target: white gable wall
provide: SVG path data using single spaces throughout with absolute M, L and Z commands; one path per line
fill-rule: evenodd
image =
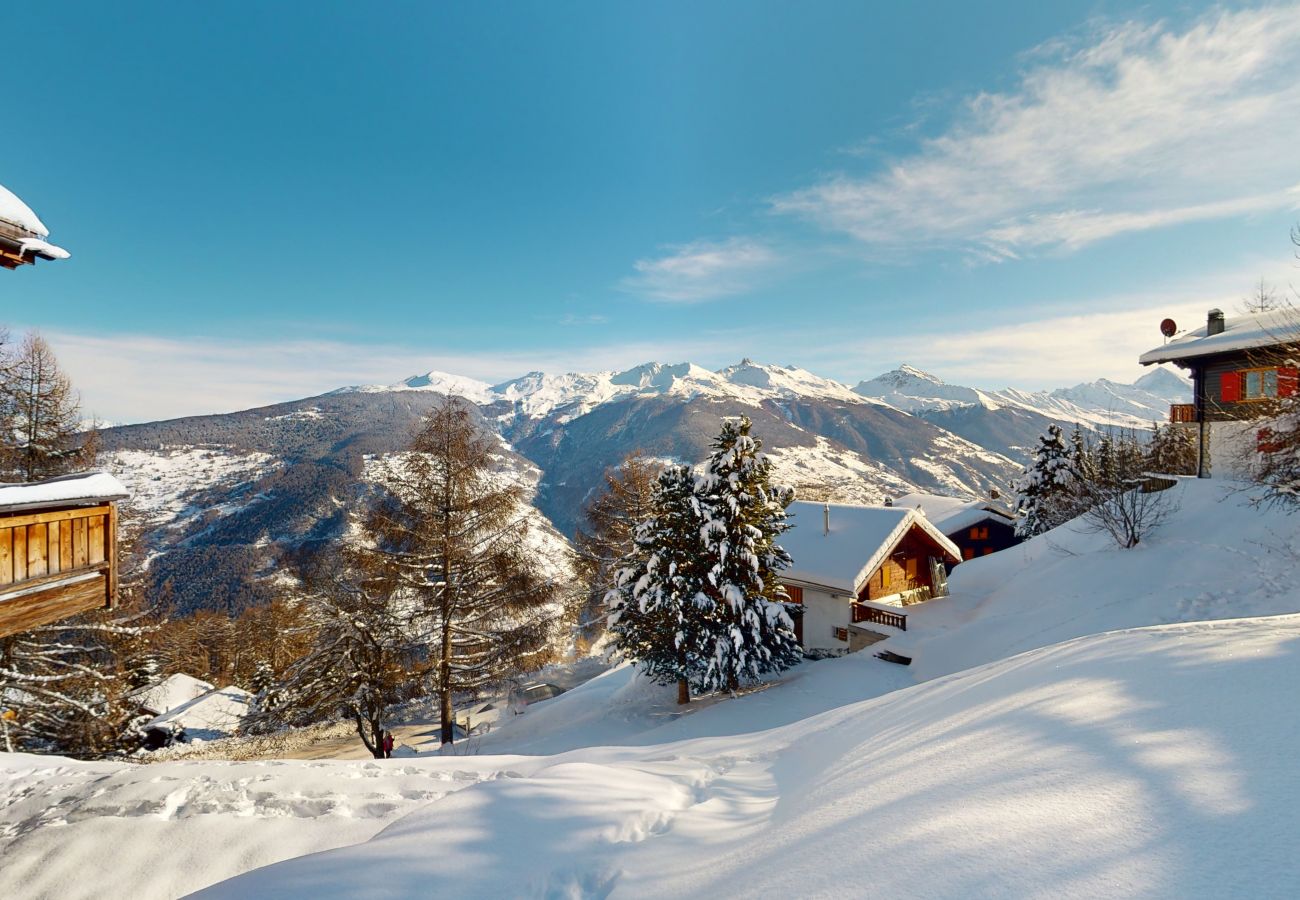
M 803 586 L 803 645 L 805 650 L 848 650 L 848 642 L 835 639 L 834 628 L 846 628 L 851 620 L 851 599 L 846 595 L 834 593 L 824 588 Z

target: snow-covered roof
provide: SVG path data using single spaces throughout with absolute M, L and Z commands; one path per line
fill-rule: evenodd
M 0 219 L 18 227 L 23 230 L 40 237 L 45 237 L 49 234 L 48 230 L 32 210 L 18 197 L 2 185 L 0 185 Z
M 157 715 L 165 714 L 214 690 L 212 684 L 182 673 L 175 673 L 157 684 L 137 692 L 133 697 L 144 711 Z
M 253 695 L 238 687 L 231 686 L 218 690 L 211 691 L 149 721 L 144 727 L 148 729 L 168 727 L 178 723 L 190 738 L 197 738 L 206 740 L 234 734 L 238 729 L 243 716 L 247 713 Z
M 104 472 L 92 472 L 55 478 L 23 484 L 0 484 L 0 512 L 9 512 L 38 507 L 62 504 L 86 504 L 125 499 L 129 495 L 123 485 L 113 476 Z
M 996 518 L 1009 522 L 1014 520 L 1014 515 L 991 500 L 979 499 L 975 500 L 920 493 L 909 493 L 893 501 L 895 505 L 919 510 L 942 532 L 949 535 L 986 520 Z
M 71 254 L 63 248 L 39 238 L 26 238 L 19 241 L 20 251 L 24 253 L 31 253 L 49 260 L 68 259 Z
M 1296 342 L 1300 337 L 1300 311 L 1288 308 L 1268 312 L 1225 318 L 1223 332 L 1208 336 L 1206 324 L 1143 354 L 1138 358 L 1141 364 L 1148 365 L 1235 351 L 1247 350 Z
M 795 501 L 788 510 L 793 527 L 779 538 L 779 544 L 791 555 L 793 566 L 781 574 L 789 579 L 823 586 L 846 593 L 857 594 L 861 584 L 883 561 L 914 525 L 919 527 L 956 561 L 960 560 L 959 549 L 929 521 L 911 508 L 820 503 L 808 501 Z M 825 513 L 829 508 L 829 531 L 825 527 Z

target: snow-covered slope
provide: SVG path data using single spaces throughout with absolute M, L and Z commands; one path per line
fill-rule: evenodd
M 1291 617 L 1138 631 L 1082 639 L 829 713 L 774 731 L 622 751 L 597 748 L 512 768 L 517 776 L 478 783 L 411 813 L 365 843 L 270 867 L 212 888 L 201 897 L 409 897 L 437 888 L 456 897 L 843 897 L 1099 896 L 1190 897 L 1287 895 L 1300 877 L 1292 838 L 1300 824 L 1300 777 L 1287 758 L 1300 734 L 1300 717 L 1283 714 L 1300 671 L 1300 619 Z
M 909 608 L 909 629 L 883 645 L 916 655 L 912 667 L 892 666 L 865 653 L 800 666 L 766 689 L 737 698 L 696 703 L 683 716 L 670 695 L 619 668 L 516 718 L 462 755 L 359 763 L 165 763 L 146 767 L 0 754 L 0 895 L 76 900 L 112 883 L 141 896 L 172 897 L 211 884 L 214 897 L 407 897 L 436 892 L 457 897 L 968 896 L 1157 897 L 1288 896 L 1300 877 L 1292 836 L 1300 829 L 1300 774 L 1290 760 L 1300 733 L 1294 686 L 1300 678 L 1300 616 L 1231 618 L 1300 610 L 1293 566 L 1300 551 L 1300 523 L 1238 486 L 1192 480 L 1175 489 L 1176 513 L 1135 550 L 1121 550 L 1075 524 L 954 570 L 952 597 Z

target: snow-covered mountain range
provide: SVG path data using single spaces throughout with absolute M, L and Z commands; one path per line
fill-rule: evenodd
M 134 510 L 153 558 L 151 571 L 160 584 L 170 579 L 181 607 L 234 608 L 269 597 L 284 558 L 334 539 L 365 490 L 372 460 L 402 451 L 416 422 L 446 393 L 477 404 L 483 427 L 502 441 L 502 470 L 523 483 L 543 517 L 537 530 L 559 541 L 580 526 L 582 509 L 606 471 L 635 449 L 665 460 L 693 462 L 705 457 L 723 416 L 749 415 L 779 477 L 808 498 L 871 503 L 913 491 L 972 497 L 1007 488 L 1024 463 L 1024 451 L 1050 423 L 1144 427 L 1165 416 L 1169 402 L 1185 399 L 1186 385 L 1171 373 L 1155 372 L 1131 386 L 1104 381 L 1053 392 L 985 391 L 946 383 L 908 366 L 851 387 L 796 367 L 767 365 L 747 359 L 714 372 L 693 364 L 648 363 L 622 372 L 550 374 L 535 372 L 497 385 L 432 371 L 390 385 L 343 388 L 328 394 L 254 410 L 105 429 L 105 462 L 132 488 Z
M 700 398 L 729 399 L 757 406 L 769 401 L 814 400 L 884 404 L 912 414 L 968 408 L 1022 410 L 1060 421 L 1103 427 L 1144 428 L 1167 417 L 1169 403 L 1185 402 L 1191 391 L 1190 383 L 1169 369 L 1156 369 L 1129 385 L 1105 379 L 1049 391 L 987 390 L 946 383 L 936 376 L 908 365 L 850 386 L 798 367 L 761 364 L 747 358 L 715 372 L 692 363 L 665 364 L 653 361 L 619 372 L 549 374 L 535 371 L 496 385 L 463 376 L 433 371 L 386 386 L 369 385 L 344 388 L 340 392 L 378 392 L 398 390 L 421 390 L 454 394 L 485 407 L 508 407 L 497 414 L 570 421 L 604 404 L 632 398 L 667 397 L 688 400 Z

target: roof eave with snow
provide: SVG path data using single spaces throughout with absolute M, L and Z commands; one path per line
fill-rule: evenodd
M 1214 355 L 1282 346 L 1300 342 L 1300 313 L 1289 308 L 1265 313 L 1226 318 L 1222 333 L 1208 335 L 1204 326 L 1144 353 L 1139 358 L 1139 364 L 1150 365 L 1208 357 Z
M 127 499 L 128 493 L 124 486 L 113 476 L 105 472 L 90 472 L 19 484 L 0 484 L 0 512 L 13 512 L 44 507 L 90 505 Z

